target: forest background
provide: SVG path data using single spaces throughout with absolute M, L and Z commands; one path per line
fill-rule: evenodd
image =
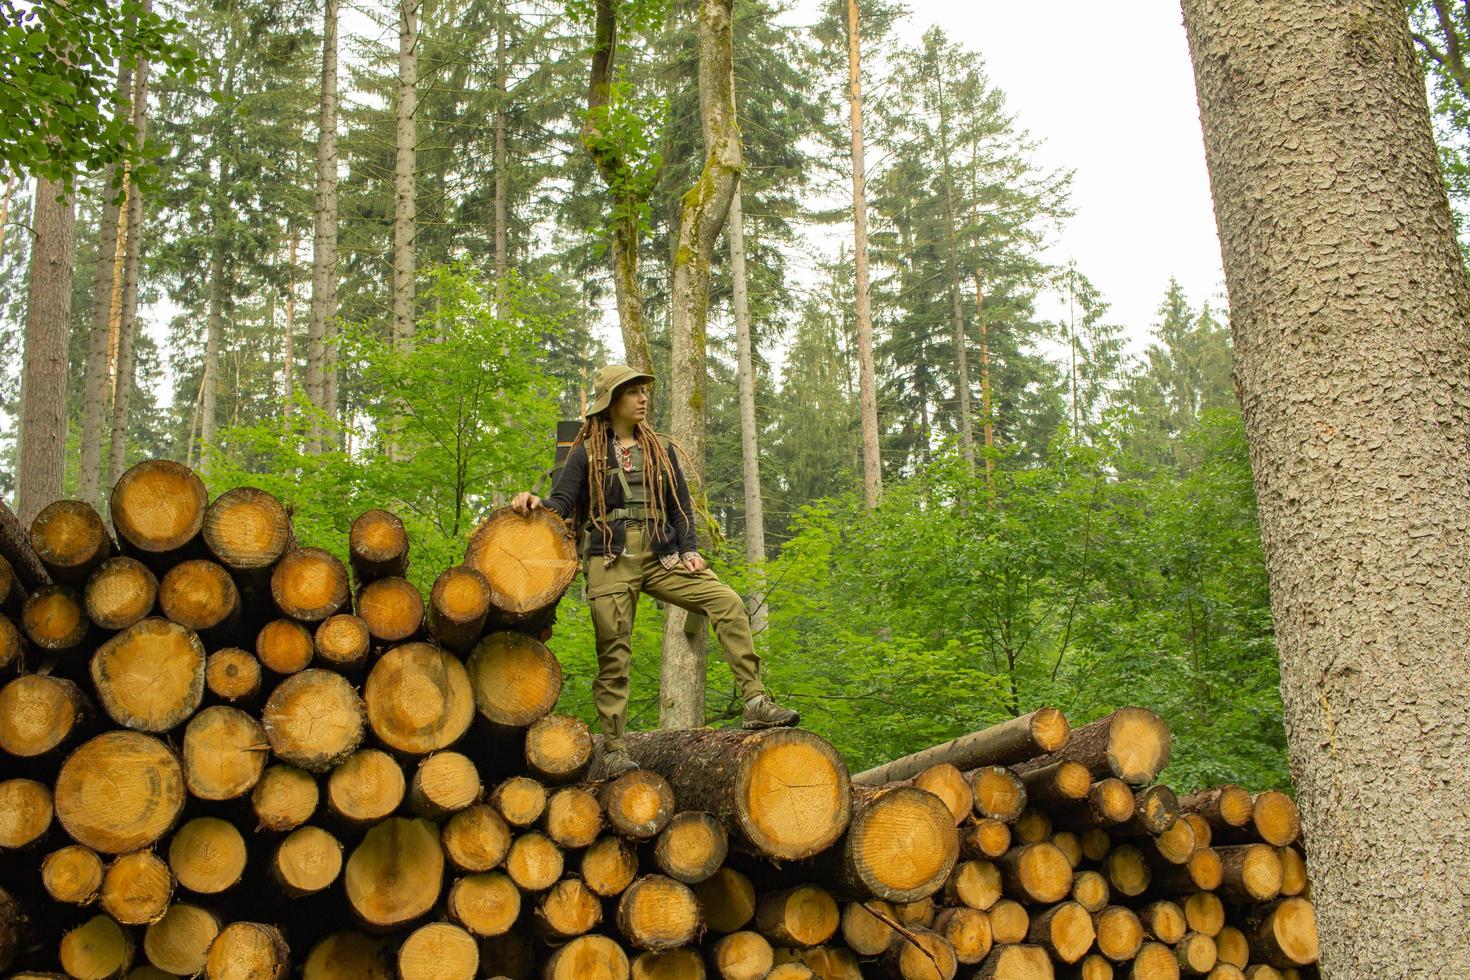
M 715 253 L 708 346 L 706 497 L 715 567 L 746 594 L 764 593 L 758 640 L 772 688 L 861 768 L 1047 703 L 1082 722 L 1128 702 L 1154 706 L 1180 735 L 1170 781 L 1182 790 L 1230 780 L 1261 788 L 1290 785 L 1266 576 L 1224 313 L 1168 281 L 1141 355 L 1082 268 L 1047 264 L 1044 245 L 1069 216 L 1069 173 L 1047 170 L 977 54 L 935 28 L 916 47 L 899 41 L 900 6 L 863 2 L 869 235 L 884 495 L 876 509 L 864 504 L 853 262 L 846 248 L 811 272 L 803 244 L 813 232 L 852 239 L 849 138 L 847 4 L 826 4 L 820 21 L 794 29 L 782 0 L 743 0 L 735 5 L 735 91 L 745 159 L 742 202 L 747 304 L 762 514 L 752 516 L 742 459 L 734 273 L 725 241 Z M 118 207 L 112 169 L 78 174 L 72 261 L 64 493 L 96 500 L 111 475 L 142 457 L 173 457 L 200 468 L 213 494 L 241 484 L 268 488 L 294 507 L 298 540 L 342 553 L 352 517 L 371 506 L 399 512 L 415 542 L 411 576 L 425 590 L 439 570 L 459 561 L 475 519 L 547 471 L 557 419 L 576 417 L 593 369 L 625 352 L 603 340 L 614 302 L 607 243 L 621 221 L 640 229 L 639 273 L 656 374 L 669 374 L 670 228 L 701 160 L 693 3 L 643 3 L 620 37 L 608 119 L 644 202 L 615 208 L 583 141 L 593 4 L 513 0 L 364 0 L 341 8 L 369 33 L 343 36 L 334 171 L 335 257 L 313 268 L 324 86 L 322 5 L 234 0 L 157 2 L 198 60 L 195 72 L 156 71 L 142 99 L 148 141 L 140 208 Z M 13 500 L 31 258 L 32 181 L 6 173 L 0 215 L 0 490 Z M 1460 54 L 1470 23 L 1410 1 L 1453 204 L 1470 202 L 1470 95 Z M 570 675 L 561 706 L 591 719 L 592 626 L 575 593 L 563 602 L 552 645 Z M 661 611 L 645 598 L 635 632 L 633 727 L 656 724 Z M 708 714 L 717 724 L 740 710 L 728 670 L 711 656 Z M 136 309 L 171 312 L 165 331 L 138 328 Z M 411 153 L 404 187 L 402 112 L 407 98 Z M 118 76 L 119 103 L 133 101 L 134 78 Z M 92 368 L 100 328 L 107 370 Z

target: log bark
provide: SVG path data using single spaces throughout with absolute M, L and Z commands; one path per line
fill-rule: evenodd
M 88 618 L 101 629 L 111 631 L 123 630 L 145 618 L 153 611 L 157 598 L 159 585 L 158 580 L 147 566 L 131 557 L 116 556 L 103 561 L 88 578 L 83 593 L 85 610 Z
M 830 745 L 816 735 L 797 729 L 773 729 L 762 731 L 724 730 L 671 730 L 628 734 L 629 751 L 638 762 L 667 779 L 681 807 L 703 810 L 719 818 L 729 832 L 733 844 L 776 859 L 793 860 L 811 856 L 835 843 L 847 826 L 851 811 L 851 794 L 845 763 Z
M 1457 776 L 1470 731 L 1459 705 L 1470 656 L 1462 640 L 1470 631 L 1470 501 L 1462 491 L 1470 477 L 1470 296 L 1427 107 L 1424 79 L 1403 6 L 1384 0 L 1343 8 L 1323 2 L 1236 3 L 1184 0 L 1185 15 L 1229 294 L 1235 368 L 1251 455 L 1282 670 L 1284 716 L 1322 921 L 1326 974 L 1386 977 L 1416 959 L 1451 975 L 1470 975 L 1470 947 L 1446 948 L 1437 937 L 1456 931 L 1470 875 L 1437 841 L 1470 839 L 1470 785 Z M 1415 822 L 1437 829 L 1427 837 L 1402 824 L 1402 800 L 1422 798 L 1426 786 L 1438 786 Z M 1356 590 L 1364 559 L 1374 564 L 1373 589 Z
M 1053 708 L 1041 708 L 1028 714 L 924 750 L 854 775 L 851 780 L 857 785 L 877 785 L 912 778 L 932 765 L 947 762 L 962 770 L 971 770 L 989 766 L 1013 765 L 1061 749 L 1069 740 L 1070 726 L 1061 712 Z
M 14 612 L 13 602 L 24 600 L 24 593 L 51 583 L 49 576 L 30 544 L 28 528 L 4 502 L 0 499 L 0 559 L 4 560 L 9 571 L 18 581 L 19 589 L 9 583 L 9 575 L 5 576 L 6 582 L 5 597 L 13 605 L 6 610 Z M 13 590 L 18 598 L 9 598 Z
M 928 897 L 942 887 L 958 860 L 959 842 L 949 808 L 936 796 L 913 786 L 878 790 L 858 788 L 853 791 L 851 820 L 842 839 L 815 861 L 814 872 L 839 897 L 856 900 L 876 898 L 892 902 L 909 902 Z
M 186 466 L 169 460 L 147 460 L 134 465 L 117 480 L 110 498 L 112 524 L 125 550 L 157 570 L 172 565 L 175 559 L 186 556 L 200 535 L 208 502 L 207 492 L 200 478 Z
M 1078 762 L 1085 766 L 1099 779 L 1114 777 L 1135 786 L 1151 783 L 1168 763 L 1171 752 L 1171 740 L 1168 726 L 1157 714 L 1145 708 L 1124 707 L 1104 718 L 1073 730 L 1066 744 L 1052 754 L 1041 756 L 1017 767 L 1022 773 L 1064 760 Z
M 1110 777 L 1093 784 L 1085 801 L 1053 810 L 1053 818 L 1056 825 L 1083 831 L 1092 830 L 1102 831 L 1131 820 L 1135 813 L 1136 804 L 1135 793 L 1121 780 Z
M 151 618 L 135 624 L 103 644 L 91 660 L 91 677 L 99 703 L 116 724 L 137 730 L 158 733 L 174 729 L 197 710 L 203 699 L 206 656 L 203 644 L 191 629 L 165 619 Z
M 450 747 L 465 734 L 474 716 L 476 695 L 465 667 L 456 657 L 428 643 L 414 642 L 395 647 L 382 656 L 374 665 L 363 688 L 368 720 L 375 735 L 390 748 L 406 754 L 419 755 Z
M 28 594 L 28 590 L 5 556 L 0 556 L 0 613 L 13 618 L 18 618 Z M 4 531 L 3 522 L 0 522 L 0 543 L 3 543 Z M 2 507 L 4 501 L 0 501 Z

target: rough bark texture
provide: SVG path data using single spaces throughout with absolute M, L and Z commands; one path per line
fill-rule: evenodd
M 862 110 L 859 13 L 857 0 L 848 0 L 849 28 L 849 89 L 854 225 L 854 249 L 860 402 L 865 500 L 869 508 L 876 507 L 882 492 L 882 481 L 869 281 Z
M 338 161 L 337 136 L 337 42 L 338 0 L 325 0 L 323 7 L 323 44 L 316 187 L 311 316 L 307 338 L 307 398 L 319 409 L 331 412 L 333 408 L 325 399 L 326 350 L 329 328 L 336 314 L 338 207 L 337 203 Z M 322 438 L 319 426 L 314 423 L 310 430 L 308 451 L 321 452 Z
M 1470 834 L 1470 784 L 1462 776 L 1470 735 L 1463 708 L 1470 610 L 1470 296 L 1429 123 L 1425 92 L 1402 5 L 1388 0 L 1339 5 L 1312 0 L 1183 0 L 1229 294 L 1237 379 L 1251 452 L 1281 665 L 1285 721 L 1321 927 L 1325 976 L 1402 976 L 1431 961 L 1443 975 L 1470 975 L 1470 946 L 1441 940 L 1463 932 L 1463 900 L 1470 873 L 1455 851 Z M 1412 826 L 1399 816 L 1404 798 L 1417 801 Z
M 225 188 L 230 178 L 229 165 L 222 158 L 215 199 L 211 212 L 214 229 L 209 277 L 205 348 L 200 395 L 199 453 L 196 458 L 207 470 L 216 439 L 217 420 L 218 384 L 221 347 L 223 343 L 226 263 L 225 225 L 228 220 Z
M 758 450 L 758 431 L 755 407 L 755 383 L 751 334 L 749 321 L 741 188 L 737 183 L 728 218 L 732 290 L 732 303 L 737 347 L 742 463 L 745 511 L 745 544 L 747 561 L 757 573 L 757 587 L 748 598 L 753 632 L 758 636 L 765 627 L 767 617 L 764 590 L 759 587 L 761 569 L 765 560 L 764 517 Z
M 61 496 L 66 432 L 67 353 L 72 292 L 71 283 L 74 260 L 74 203 L 70 198 L 59 200 L 64 188 L 58 183 L 41 178 L 37 183 L 32 224 L 35 236 L 31 256 L 29 292 L 24 350 L 19 444 L 17 454 L 17 509 L 20 520 L 27 526 L 45 505 Z
M 392 315 L 391 341 L 399 348 L 407 348 L 414 332 L 416 206 L 415 182 L 416 168 L 416 105 L 418 22 L 421 0 L 400 0 L 398 75 L 396 106 L 393 239 Z M 403 451 L 390 433 L 389 455 L 399 459 Z
M 142 223 L 143 215 L 141 194 L 133 193 L 128 196 L 127 238 L 124 254 L 122 292 L 117 333 L 117 345 L 112 396 L 111 433 L 108 463 L 108 486 L 114 485 L 123 472 L 126 464 L 129 401 L 134 379 L 134 346 L 139 272 L 143 231 Z M 132 121 L 141 142 L 146 138 L 149 66 L 146 58 L 141 58 L 134 70 L 133 87 Z M 152 5 L 148 0 L 145 10 Z
M 671 301 L 671 338 L 672 436 L 684 450 L 681 461 L 699 511 L 702 502 L 706 425 L 706 332 L 712 251 L 724 226 L 743 165 L 740 134 L 734 108 L 732 0 L 701 0 L 698 19 L 700 116 L 705 148 L 705 163 L 694 184 L 681 198 L 677 240 L 674 244 Z M 689 727 L 703 726 L 708 631 L 705 619 L 671 607 L 665 614 L 660 697 L 660 727 Z

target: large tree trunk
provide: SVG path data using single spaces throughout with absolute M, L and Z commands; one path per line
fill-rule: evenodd
M 739 394 L 745 513 L 745 543 L 746 557 L 756 577 L 748 602 L 751 609 L 752 630 L 757 635 L 764 629 L 767 619 L 762 568 L 766 556 L 764 537 L 764 514 L 758 451 L 758 430 L 755 411 L 755 383 L 748 303 L 741 187 L 737 184 L 730 208 L 728 229 L 733 294 L 732 299 L 738 361 L 737 375 Z
M 877 405 L 871 308 L 870 304 L 862 113 L 859 13 L 857 0 L 848 0 L 849 24 L 849 89 L 853 193 L 855 281 L 859 370 L 860 410 L 862 434 L 865 502 L 870 509 L 877 506 L 882 490 L 882 478 Z
M 112 366 L 111 361 L 113 328 L 120 315 L 123 270 L 126 236 L 126 197 L 129 191 L 126 169 L 115 187 L 116 167 L 110 164 L 105 170 L 102 182 L 103 205 L 99 233 L 99 248 L 93 284 L 93 309 L 84 378 L 83 408 L 77 497 L 95 505 L 100 504 L 102 427 Z M 120 65 L 117 80 L 118 102 L 132 99 L 132 71 Z M 119 193 L 125 195 L 121 207 L 116 197 Z
M 313 249 L 311 317 L 308 329 L 306 382 L 307 398 L 319 410 L 331 413 L 336 405 L 326 397 L 327 358 L 326 347 L 330 327 L 336 315 L 338 206 L 337 202 L 338 160 L 337 137 L 337 32 L 339 0 L 325 0 L 323 18 L 323 43 Z M 317 423 L 310 427 L 307 450 L 314 453 L 322 451 L 322 434 Z
M 1229 294 L 1237 378 L 1250 446 L 1280 655 L 1285 719 L 1318 913 L 1325 974 L 1332 977 L 1405 975 L 1432 961 L 1441 975 L 1470 976 L 1470 946 L 1441 939 L 1463 933 L 1463 897 L 1470 889 L 1470 871 L 1447 843 L 1470 839 L 1470 786 L 1462 770 L 1470 745 L 1462 679 L 1470 672 L 1470 428 L 1470 297 L 1402 4 L 1389 0 L 1340 5 L 1317 0 L 1183 0 Z M 1401 818 L 1403 800 L 1417 801 L 1413 827 Z
M 674 244 L 671 301 L 672 436 L 683 449 L 684 472 L 690 483 L 697 511 L 702 509 L 706 424 L 706 338 L 711 256 L 726 220 L 743 165 L 740 136 L 734 110 L 732 0 L 701 0 L 699 11 L 699 85 L 701 124 L 706 154 L 702 172 L 681 200 L 677 240 Z M 709 635 L 704 617 L 688 617 L 681 609 L 666 610 L 661 676 L 660 727 L 696 728 L 704 724 L 705 655 Z
M 17 514 L 27 527 L 43 507 L 61 496 L 66 436 L 66 399 L 72 274 L 74 262 L 74 203 L 70 198 L 58 199 L 63 192 L 62 184 L 42 178 L 37 181 L 32 226 L 35 235 L 32 249 L 23 364 L 17 475 Z
M 640 372 L 651 373 L 653 367 L 638 275 L 639 212 L 647 204 L 647 191 L 635 188 L 618 148 L 602 131 L 603 115 L 609 103 L 614 76 L 617 41 L 617 24 L 614 0 L 597 0 L 591 74 L 587 103 L 588 110 L 581 137 L 582 143 L 609 187 L 615 212 L 610 251 L 617 306 L 627 365 Z M 651 179 L 644 185 L 650 188 L 657 182 Z

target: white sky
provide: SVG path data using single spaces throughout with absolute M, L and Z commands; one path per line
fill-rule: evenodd
M 992 85 L 1003 91 L 1019 124 L 1042 142 L 1036 158 L 1045 167 L 1075 170 L 1072 201 L 1075 213 L 1045 256 L 1059 265 L 1072 258 L 1112 305 L 1109 320 L 1124 326 L 1135 350 L 1148 333 L 1171 276 L 1177 278 L 1195 307 L 1207 299 L 1219 310 L 1225 307 L 1224 283 L 1190 59 L 1178 0 L 1131 0 L 1118 4 L 1091 0 L 1054 0 L 1044 5 L 998 0 L 910 0 L 912 14 L 901 30 L 915 41 L 933 24 L 983 57 Z M 1062 316 L 1056 300 L 1042 302 L 1040 314 L 1056 320 Z

